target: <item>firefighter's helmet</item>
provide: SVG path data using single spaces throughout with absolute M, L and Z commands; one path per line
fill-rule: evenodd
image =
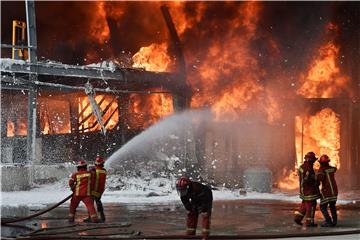
M 188 192 L 191 184 L 191 180 L 189 178 L 185 177 L 183 177 L 179 178 L 176 182 L 176 188 L 178 193 L 181 197 L 186 195 Z
M 319 160 L 320 163 L 329 163 L 330 162 L 330 158 L 325 154 L 321 156 Z
M 105 161 L 103 157 L 99 156 L 97 156 L 95 161 L 95 165 L 99 165 L 104 164 Z
M 87 162 L 85 160 L 82 160 L 78 161 L 76 166 L 79 167 L 86 167 L 87 166 Z
M 311 161 L 315 161 L 319 158 L 316 158 L 316 156 L 314 152 L 309 152 L 305 155 L 304 159 L 307 160 Z

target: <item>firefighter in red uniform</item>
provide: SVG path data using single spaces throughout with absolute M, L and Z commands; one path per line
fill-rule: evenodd
M 337 186 L 335 178 L 335 173 L 337 168 L 329 165 L 330 159 L 327 155 L 322 155 L 319 160 L 320 166 L 317 175 L 317 180 L 319 185 L 321 182 L 321 192 L 320 205 L 320 209 L 325 219 L 325 221 L 321 226 L 325 227 L 336 226 L 337 222 L 337 213 L 336 204 L 338 192 Z M 331 216 L 330 218 L 327 208 L 329 204 L 330 208 Z
M 92 222 L 97 222 L 98 219 L 94 205 L 93 200 L 91 197 L 91 173 L 87 169 L 87 164 L 84 160 L 80 160 L 77 165 L 77 172 L 72 175 L 69 181 L 69 185 L 73 192 L 73 195 L 71 199 L 70 205 L 69 222 L 74 222 L 75 214 L 76 210 L 81 200 L 85 204 Z
M 191 181 L 186 177 L 182 177 L 176 181 L 176 187 L 179 194 L 182 202 L 184 206 L 188 212 L 187 217 L 187 235 L 195 235 L 196 233 L 197 223 L 199 214 L 203 215 L 202 216 L 202 235 L 204 239 L 208 239 L 210 228 L 210 224 L 213 198 L 211 189 L 209 187 L 197 182 Z
M 305 216 L 305 223 L 307 227 L 315 227 L 318 225 L 314 223 L 314 217 L 316 206 L 316 201 L 320 196 L 319 188 L 316 179 L 315 173 L 313 167 L 314 163 L 317 159 L 314 152 L 309 152 L 304 156 L 305 162 L 299 167 L 298 171 L 300 187 L 300 198 L 302 199 L 302 203 L 298 211 L 295 212 L 295 217 L 294 222 L 302 226 L 301 222 Z
M 92 174 L 92 188 L 91 195 L 95 201 L 96 202 L 97 210 L 100 216 L 100 220 L 101 222 L 105 222 L 105 216 L 103 206 L 101 201 L 101 197 L 105 189 L 106 176 L 107 174 L 106 170 L 104 167 L 104 158 L 97 156 L 95 162 L 95 166 L 96 167 L 91 170 Z

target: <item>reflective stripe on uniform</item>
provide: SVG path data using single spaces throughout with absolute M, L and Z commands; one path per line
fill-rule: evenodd
M 87 189 L 87 195 L 90 195 L 90 180 L 91 174 L 89 173 L 83 173 L 85 174 L 80 174 L 76 175 L 77 182 L 76 189 L 76 194 L 74 195 L 79 195 L 80 188 L 81 178 L 87 177 L 88 178 Z
M 187 231 L 195 231 L 197 229 L 193 228 L 187 228 Z
M 303 216 L 305 215 L 298 211 L 293 212 L 296 214 L 294 215 L 298 215 Z
M 203 228 L 202 231 L 203 232 L 210 232 L 210 229 Z
M 300 187 L 300 194 L 303 195 L 303 175 L 302 177 L 303 169 L 302 170 L 301 165 L 298 170 L 299 171 L 299 175 L 301 180 Z
M 320 203 L 321 205 L 332 201 L 337 201 L 337 196 L 332 196 L 334 197 L 331 197 L 320 199 Z
M 106 174 L 106 171 L 105 170 L 97 169 L 96 170 L 96 175 L 95 186 L 94 191 L 98 193 L 97 191 L 98 191 L 99 180 L 100 178 L 100 174 Z
M 311 195 L 303 196 L 305 195 L 300 195 L 300 198 L 304 200 L 315 200 L 319 198 L 319 195 Z
M 334 192 L 332 184 L 330 177 L 329 172 L 326 171 L 326 175 L 329 182 L 329 183 L 331 190 L 332 195 L 334 195 Z

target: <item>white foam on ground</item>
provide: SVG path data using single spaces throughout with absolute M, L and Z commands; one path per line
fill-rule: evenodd
M 122 184 L 115 180 L 120 177 L 112 176 L 108 178 L 107 189 L 104 193 L 102 199 L 103 203 L 142 203 L 146 204 L 155 203 L 167 203 L 180 201 L 179 197 L 173 185 L 174 181 L 166 178 L 141 179 L 137 178 L 122 178 Z M 49 204 L 55 204 L 71 194 L 71 192 L 67 184 L 68 180 L 65 179 L 53 184 L 42 185 L 29 191 L 1 192 L 1 206 L 19 206 L 23 205 L 30 206 L 41 206 Z M 244 195 L 240 195 L 239 191 L 224 188 L 213 191 L 214 201 L 221 200 L 277 200 L 293 202 L 301 201 L 296 193 L 286 193 L 278 191 L 271 193 L 267 193 L 249 192 Z M 346 204 L 355 201 L 354 197 L 349 199 L 347 194 L 340 194 L 338 204 Z M 149 194 L 156 196 L 148 196 Z M 117 188 L 120 190 L 113 190 Z

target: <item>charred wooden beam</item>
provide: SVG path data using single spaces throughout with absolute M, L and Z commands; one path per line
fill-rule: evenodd
M 51 76 L 62 77 L 57 79 L 62 84 L 73 85 L 77 86 L 85 84 L 87 81 L 92 80 L 91 82 L 95 87 L 100 86 L 104 87 L 108 86 L 117 90 L 122 89 L 131 90 L 135 88 L 149 89 L 152 88 L 163 88 L 172 92 L 181 92 L 189 87 L 179 80 L 180 78 L 178 74 L 165 72 L 150 72 L 139 69 L 119 68 L 113 68 L 115 69 L 89 66 L 78 66 L 54 63 L 41 62 L 31 63 L 22 60 L 0 59 L 0 70 L 2 73 L 21 74 L 35 74 L 38 76 Z M 77 81 L 73 81 L 74 77 Z

